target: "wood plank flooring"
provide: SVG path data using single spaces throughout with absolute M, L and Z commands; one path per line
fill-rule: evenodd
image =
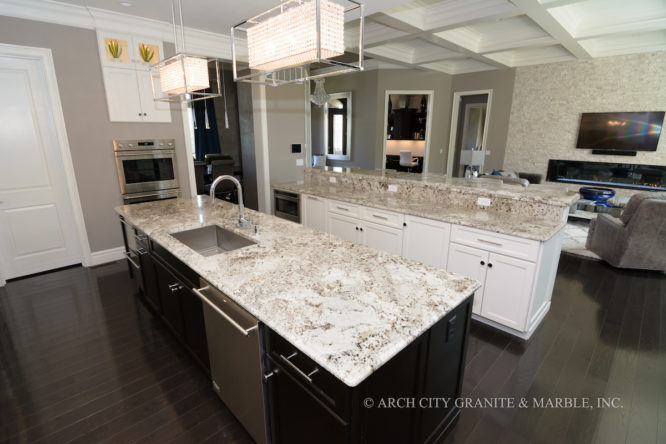
M 252 440 L 210 388 L 210 383 L 163 325 L 133 297 L 125 263 L 119 262 L 91 269 L 78 267 L 8 283 L 0 292 L 0 442 L 105 442 L 244 443 Z M 462 396 L 477 399 L 493 397 L 525 398 L 572 397 L 577 398 L 618 397 L 623 409 L 496 409 L 466 408 L 444 443 L 560 443 L 666 443 L 666 278 L 663 274 L 613 269 L 603 263 L 562 255 L 550 311 L 530 342 L 521 342 L 481 324 L 472 324 Z

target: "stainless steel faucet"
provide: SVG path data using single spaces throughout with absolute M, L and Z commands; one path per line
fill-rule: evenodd
M 238 197 L 239 215 L 239 225 L 242 227 L 246 227 L 250 225 L 250 223 L 246 218 L 245 220 L 242 187 L 239 181 L 235 177 L 228 175 L 221 175 L 216 178 L 212 183 L 210 188 L 211 204 L 215 204 L 215 189 L 218 184 L 224 180 L 230 180 L 236 185 Z

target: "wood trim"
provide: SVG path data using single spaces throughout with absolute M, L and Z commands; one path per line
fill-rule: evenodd
M 457 134 L 457 126 L 459 115 L 459 109 L 462 98 L 464 96 L 483 94 L 487 94 L 488 98 L 486 110 L 486 116 L 484 126 L 484 133 L 482 143 L 483 149 L 486 150 L 486 144 L 489 127 L 490 114 L 492 101 L 493 89 L 485 89 L 487 90 L 463 91 L 454 92 L 450 128 L 450 134 L 448 148 L 446 170 L 446 175 L 451 177 L 453 170 L 453 162 L 455 154 L 455 145 Z
M 112 262 L 123 259 L 125 256 L 125 248 L 122 246 L 104 250 L 96 251 L 91 253 L 90 261 L 86 266 L 90 267 Z
M 381 169 L 385 171 L 386 161 L 386 131 L 388 115 L 388 99 L 390 94 L 399 95 L 428 95 L 428 104 L 426 122 L 425 147 L 424 150 L 424 163 L 422 169 L 422 174 L 426 174 L 429 162 L 430 152 L 430 145 L 433 103 L 435 99 L 435 94 L 434 90 L 385 90 L 384 108 L 382 132 L 383 136 L 383 146 L 381 162 L 382 162 Z
M 0 44 L 0 54 L 19 58 L 39 60 L 43 67 L 50 109 L 49 111 L 52 117 L 62 160 L 72 210 L 78 236 L 78 248 L 79 258 L 85 267 L 91 262 L 91 253 L 77 184 L 67 134 L 58 88 L 54 63 L 51 49 L 16 45 Z

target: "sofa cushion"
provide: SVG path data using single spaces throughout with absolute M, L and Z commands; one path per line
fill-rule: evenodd
M 666 200 L 666 192 L 647 192 L 645 193 L 638 193 L 631 197 L 628 202 L 620 218 L 626 225 L 637 210 L 639 206 L 643 201 L 647 199 Z

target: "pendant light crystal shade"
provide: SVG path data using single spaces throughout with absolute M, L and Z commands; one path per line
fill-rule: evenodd
M 153 91 L 154 99 L 160 101 L 184 101 L 188 102 L 221 96 L 220 69 L 218 59 L 180 53 L 151 66 L 151 74 L 153 81 Z
M 267 71 L 273 71 L 287 67 L 311 62 L 320 58 L 331 58 L 344 54 L 344 9 L 342 5 L 326 0 L 320 0 L 319 9 L 319 34 L 317 28 L 317 2 L 310 1 L 289 9 L 247 29 L 248 59 L 250 68 Z M 318 34 L 321 39 L 320 50 L 318 46 Z
M 194 55 L 185 53 L 185 31 L 183 23 L 182 7 L 181 0 L 171 0 L 174 42 L 177 54 L 150 66 L 150 73 L 154 100 L 166 102 L 189 102 L 222 96 L 220 81 L 220 71 L 219 62 L 217 58 Z
M 320 107 L 321 107 L 327 104 L 331 96 L 325 92 L 324 85 L 325 79 L 315 79 L 315 88 L 314 92 L 311 96 L 310 99 L 312 103 Z
M 180 94 L 186 92 L 194 92 L 209 88 L 209 83 L 208 64 L 206 58 L 194 57 L 180 54 L 167 60 L 165 64 L 159 69 L 161 90 L 163 94 Z
M 361 0 L 285 0 L 276 6 L 231 28 L 234 80 L 274 86 L 330 76 L 363 69 L 363 4 Z M 353 48 L 354 53 L 345 53 L 345 47 Z M 349 29 L 345 29 L 346 22 Z

